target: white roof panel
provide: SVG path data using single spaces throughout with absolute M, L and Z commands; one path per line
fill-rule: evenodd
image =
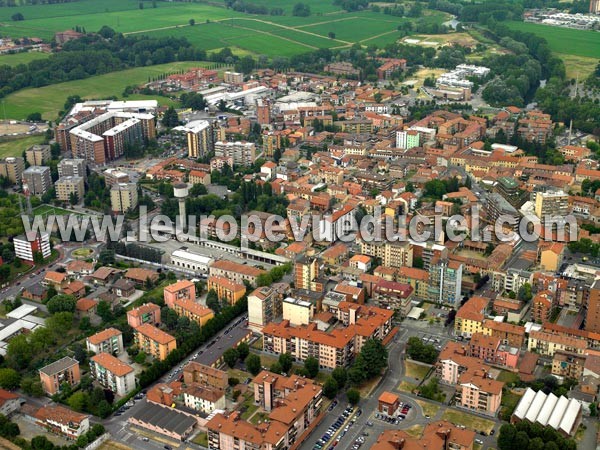
M 570 435 L 575 424 L 581 409 L 581 405 L 579 401 L 575 399 L 570 399 L 564 415 L 559 425 L 559 429 Z
M 24 304 L 5 315 L 10 318 L 20 319 L 32 313 L 37 310 L 37 306 L 33 305 Z
M 547 398 L 541 410 L 538 415 L 536 420 L 540 425 L 545 426 L 547 425 L 555 406 L 558 401 L 558 397 L 551 393 L 550 393 Z
M 547 425 L 557 430 L 558 429 L 567 408 L 569 401 L 565 396 L 561 396 L 558 401 L 550 418 Z
M 534 399 L 525 416 L 526 419 L 532 423 L 536 421 L 536 419 L 540 412 L 546 400 L 547 396 L 544 392 L 540 390 L 536 394 Z
M 525 393 L 519 402 L 513 414 L 520 419 L 524 419 L 527 412 L 532 402 L 535 397 L 535 391 L 528 387 Z

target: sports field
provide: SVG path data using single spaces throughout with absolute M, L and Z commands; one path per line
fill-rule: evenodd
M 585 57 L 600 59 L 600 32 L 588 30 L 578 30 L 552 26 L 522 22 L 512 21 L 510 22 L 503 22 L 509 27 L 516 30 L 533 33 L 546 39 L 550 47 L 553 52 Z
M 18 91 L 7 96 L 4 100 L 4 106 L 7 118 L 22 119 L 32 112 L 40 112 L 45 120 L 54 120 L 63 106 L 67 97 L 71 95 L 79 95 L 85 99 L 99 99 L 114 96 L 122 99 L 122 93 L 126 86 L 143 84 L 151 77 L 184 69 L 206 65 L 208 63 L 194 62 L 176 62 L 167 64 L 136 68 L 73 81 L 56 84 L 39 88 L 31 88 Z M 163 97 L 158 97 L 160 105 L 169 105 L 174 103 L 170 99 Z M 129 99 L 144 99 L 143 95 L 129 96 Z
M 43 59 L 50 57 L 48 53 L 38 52 L 23 52 L 21 53 L 0 55 L 0 66 L 3 65 L 16 66 L 20 64 L 26 64 L 34 60 Z

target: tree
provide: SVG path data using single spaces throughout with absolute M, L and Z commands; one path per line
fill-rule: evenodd
M 214 289 L 211 289 L 207 294 L 206 305 L 216 313 L 220 312 L 220 305 L 217 293 Z
M 337 367 L 332 371 L 331 375 L 336 381 L 339 387 L 339 388 L 343 388 L 346 384 L 347 378 L 347 373 L 345 368 L 341 367 Z
M 371 378 L 380 374 L 382 369 L 387 366 L 388 353 L 386 348 L 379 339 L 368 339 L 361 350 L 360 354 L 365 363 L 368 378 Z
M 103 300 L 101 300 L 98 304 L 96 310 L 97 314 L 102 318 L 103 322 L 108 322 L 108 321 L 112 320 L 112 310 L 110 305 L 107 301 Z
M 293 16 L 306 17 L 310 15 L 311 13 L 310 6 L 306 4 L 300 2 L 295 4 L 293 8 L 292 13 Z
M 277 374 L 282 374 L 283 372 L 283 370 L 280 363 L 276 361 L 270 366 L 270 371 Z
M 26 121 L 31 122 L 40 122 L 42 121 L 42 117 L 41 113 L 37 112 L 33 112 L 35 113 L 31 113 L 27 116 Z
M 167 128 L 171 128 L 175 127 L 179 125 L 179 119 L 176 111 L 174 107 L 170 106 L 164 114 L 163 117 L 162 121 L 162 125 L 166 127 Z
M 229 348 L 224 352 L 223 357 L 224 360 L 227 365 L 232 368 L 234 367 L 238 359 L 238 353 L 237 349 L 233 348 Z
M 360 401 L 360 393 L 359 389 L 351 388 L 346 393 L 348 400 L 350 404 L 355 405 Z
M 318 375 L 319 371 L 319 361 L 315 358 L 311 356 L 310 356 L 305 359 L 304 363 L 304 367 L 310 378 L 314 378 Z
M 328 37 L 331 39 L 335 39 L 336 37 L 336 36 L 335 32 L 331 32 L 331 30 L 328 34 Z
M 137 364 L 144 364 L 146 360 L 147 356 L 145 353 L 140 351 L 135 357 L 134 360 Z
M 69 195 L 69 203 L 72 205 L 77 205 L 79 202 L 79 197 L 77 193 L 75 192 L 71 192 Z
M 16 21 L 21 21 L 25 20 L 23 14 L 21 13 L 16 13 L 11 16 L 11 20 Z
M 261 361 L 259 356 L 255 354 L 251 353 L 246 357 L 245 362 L 246 369 L 253 375 L 256 376 L 261 370 Z
M 291 354 L 289 353 L 283 353 L 279 355 L 278 361 L 281 366 L 282 371 L 286 373 L 289 373 L 292 367 L 293 362 L 293 358 Z
M 237 378 L 233 377 L 229 377 L 228 380 L 228 385 L 231 387 L 233 387 L 239 384 L 240 382 L 241 381 Z
M 21 378 L 19 374 L 16 370 L 8 368 L 0 369 L 0 385 L 3 389 L 12 390 L 17 388 L 20 384 Z
M 196 22 L 195 23 L 195 19 L 191 18 L 190 20 L 189 18 L 189 24 L 190 26 L 194 26 Z
M 239 359 L 243 361 L 246 359 L 249 354 L 249 347 L 247 343 L 246 342 L 242 342 L 237 346 L 237 350 Z
M 509 424 L 503 424 L 500 428 L 498 436 L 498 442 L 497 440 L 499 450 L 508 450 L 512 448 L 512 443 L 514 439 L 516 434 L 516 430 L 514 426 Z
M 219 110 L 219 111 L 224 112 L 227 110 L 227 104 L 224 99 L 222 99 L 218 102 L 217 106 Z
M 323 386 L 323 393 L 327 398 L 332 399 L 336 396 L 338 391 L 338 387 L 337 383 L 333 377 L 329 376 L 326 380 Z
M 58 336 L 64 336 L 71 328 L 73 324 L 73 313 L 69 312 L 59 312 L 46 319 L 46 327 L 53 335 Z
M 47 303 L 47 307 L 50 314 L 55 314 L 59 312 L 69 312 L 74 313 L 76 306 L 76 300 L 74 296 L 62 294 L 60 294 L 51 298 Z
M 79 412 L 83 412 L 87 405 L 88 397 L 85 392 L 78 391 L 73 394 L 68 398 L 67 402 L 70 407 L 75 410 Z

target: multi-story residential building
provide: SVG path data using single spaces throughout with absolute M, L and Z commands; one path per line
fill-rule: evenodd
M 443 450 L 473 450 L 476 433 L 470 430 L 458 427 L 448 422 L 442 421 L 428 423 L 425 427 L 423 433 L 420 437 L 416 437 L 401 430 L 394 429 L 383 431 L 378 438 L 376 442 L 372 445 L 370 450 L 408 450 L 427 449 L 432 450 L 436 449 Z
M 271 117 L 270 104 L 268 100 L 262 99 L 257 99 L 256 104 L 257 116 L 257 120 L 260 125 L 269 125 L 271 121 Z
M 56 181 L 55 186 L 56 195 L 57 199 L 66 202 L 71 201 L 73 194 L 76 198 L 78 203 L 82 201 L 84 197 L 85 191 L 84 179 L 79 176 L 63 176 Z
M 282 316 L 282 303 L 286 289 L 279 289 L 274 286 L 268 286 L 256 288 L 248 297 L 248 327 L 254 331 L 259 332 L 269 323 L 273 322 Z
M 503 383 L 492 379 L 487 376 L 481 376 L 470 373 L 466 373 L 460 376 L 458 387 L 457 385 L 456 397 L 459 406 L 483 414 L 492 416 L 496 415 L 501 405 Z
M 471 339 L 466 346 L 467 355 L 489 364 L 493 364 L 508 367 L 513 369 L 517 367 L 520 353 L 519 348 L 513 347 L 503 344 L 501 339 L 497 337 L 488 335 L 481 333 L 476 333 L 472 335 Z
M 402 131 L 396 131 L 396 147 L 405 150 L 409 150 L 415 147 L 419 147 L 420 143 L 420 134 L 415 130 L 406 130 Z
M 351 233 L 357 233 L 357 229 L 355 221 L 355 209 L 353 205 L 346 204 L 341 208 L 322 218 L 319 223 L 319 231 L 317 241 L 334 242 L 344 236 L 346 236 Z
M 567 215 L 569 210 L 568 199 L 569 198 L 568 194 L 561 190 L 557 191 L 539 192 L 535 193 L 535 202 L 534 211 L 536 216 L 542 220 L 548 217 L 563 217 Z
M 69 357 L 64 357 L 40 369 L 39 370 L 40 380 L 45 392 L 49 395 L 53 395 L 60 391 L 61 384 L 66 383 L 73 386 L 80 382 L 80 370 L 78 361 Z
M 232 157 L 235 165 L 248 166 L 253 164 L 256 158 L 256 147 L 254 143 L 248 142 L 242 142 L 238 141 L 234 142 L 227 142 L 219 141 L 214 144 L 215 150 L 215 157 Z
M 552 121 L 549 114 L 545 114 L 539 111 L 530 111 L 523 117 L 518 119 L 518 125 L 517 132 L 520 138 L 532 142 L 536 142 L 541 144 L 545 143 L 547 138 L 551 136 L 552 132 Z
M 221 301 L 225 301 L 231 305 L 235 304 L 239 300 L 243 297 L 246 292 L 246 288 L 244 284 L 236 283 L 222 276 L 210 276 L 207 281 L 207 290 L 214 290 Z
M 595 280 L 589 290 L 589 293 L 587 303 L 585 310 L 585 330 L 593 332 L 600 333 L 600 280 Z
M 8 157 L 0 160 L 0 176 L 4 177 L 14 184 L 21 184 L 22 176 L 25 166 L 24 159 L 20 157 Z
M 294 271 L 295 288 L 311 291 L 319 292 L 323 292 L 323 284 L 319 278 L 320 270 L 318 258 L 312 258 L 302 255 L 295 260 Z
M 373 298 L 378 306 L 392 309 L 397 311 L 401 317 L 406 317 L 412 308 L 413 289 L 410 285 L 393 281 L 381 280 L 373 287 Z
M 130 178 L 128 173 L 115 168 L 109 168 L 102 173 L 105 179 L 105 186 L 111 187 L 117 184 L 126 183 L 130 183 Z
M 135 375 L 133 368 L 129 365 L 108 353 L 100 353 L 90 358 L 90 370 L 92 378 L 105 388 L 108 389 L 118 396 L 125 396 L 136 388 Z
M 196 300 L 196 291 L 194 283 L 188 280 L 180 280 L 173 284 L 166 286 L 163 293 L 165 304 L 168 308 L 173 308 L 176 300 L 185 300 L 193 302 L 197 301 Z
M 169 334 L 157 328 L 149 323 L 145 323 L 134 329 L 134 339 L 135 343 L 139 349 L 154 358 L 162 361 L 167 357 L 169 353 L 177 348 L 176 339 Z
M 25 152 L 25 156 L 27 163 L 31 166 L 41 166 L 50 161 L 51 157 L 50 145 L 44 145 L 36 144 L 29 148 Z
M 55 404 L 41 407 L 34 415 L 36 424 L 53 433 L 62 435 L 71 440 L 75 440 L 89 431 L 90 427 L 88 415 L 77 413 L 61 405 Z
M 110 190 L 111 202 L 111 208 L 113 212 L 117 212 L 124 213 L 135 209 L 138 205 L 138 189 L 136 183 L 120 183 L 112 186 Z
M 207 155 L 212 152 L 214 144 L 213 143 L 213 135 L 212 126 L 210 122 L 203 120 L 195 120 L 183 126 L 175 128 L 186 133 L 188 150 L 188 157 L 196 159 Z
M 458 310 L 455 319 L 455 326 L 454 328 L 455 334 L 465 337 L 470 337 L 475 333 L 479 333 L 483 332 L 483 324 L 485 316 L 485 311 L 488 306 L 490 300 L 488 298 L 477 296 L 473 296 Z
M 473 357 L 467 356 L 467 347 L 453 341 L 449 341 L 442 350 L 439 355 L 436 365 L 436 375 L 443 384 L 456 385 L 459 381 L 461 375 L 468 372 L 481 374 L 489 372 L 490 367 L 478 359 Z
M 382 265 L 392 267 L 400 267 L 405 266 L 412 267 L 413 261 L 413 248 L 411 243 L 405 242 L 375 242 L 377 241 L 368 242 L 363 240 L 359 240 L 360 248 L 360 253 L 381 259 Z
M 430 301 L 440 304 L 449 304 L 457 308 L 460 304 L 462 298 L 461 293 L 463 265 L 457 261 L 447 260 L 441 260 L 431 264 L 429 270 L 429 287 Z
M 481 332 L 486 335 L 495 337 L 500 339 L 503 345 L 508 345 L 512 347 L 521 348 L 525 339 L 525 327 L 505 322 L 501 322 L 494 320 L 483 320 L 482 328 Z
M 185 406 L 194 410 L 203 412 L 209 414 L 216 410 L 224 410 L 226 407 L 225 390 L 207 386 L 203 386 L 193 382 L 182 387 L 182 392 L 184 400 Z
M 50 168 L 46 166 L 31 166 L 22 172 L 22 177 L 23 185 L 27 185 L 27 190 L 33 195 L 41 196 L 51 189 L 52 185 L 51 172 Z
M 12 414 L 20 409 L 24 400 L 17 394 L 8 391 L 0 388 L 0 414 L 6 417 L 10 417 Z
M 345 326 L 343 329 L 337 328 L 329 332 L 320 331 L 315 323 L 305 326 L 293 327 L 285 320 L 278 324 L 272 323 L 263 328 L 263 351 L 278 354 L 289 352 L 297 359 L 303 361 L 310 356 L 318 359 L 321 367 L 326 368 L 345 367 L 360 350 L 367 339 L 372 338 L 383 340 L 392 329 L 391 319 L 394 315 L 394 311 L 346 302 L 340 302 L 335 310 L 330 308 L 330 312 L 335 313 Z
M 211 176 L 208 170 L 195 169 L 190 171 L 188 175 L 188 180 L 191 185 L 197 184 L 201 184 L 206 186 L 211 184 Z
M 517 209 L 512 205 L 502 196 L 499 193 L 493 192 L 488 195 L 487 200 L 488 200 L 485 206 L 486 218 L 489 224 L 494 225 L 497 223 L 498 219 L 502 218 L 501 226 L 504 233 L 507 233 L 511 231 L 516 232 L 518 231 L 519 223 L 521 216 Z
M 563 378 L 569 378 L 579 380 L 582 375 L 583 375 L 587 357 L 586 355 L 571 353 L 558 350 L 553 355 L 551 374 Z
M 219 276 L 227 278 L 237 284 L 244 284 L 244 280 L 253 285 L 256 285 L 257 277 L 262 274 L 267 273 L 263 270 L 249 265 L 241 264 L 231 261 L 223 259 L 214 262 L 209 269 L 209 276 Z
M 553 294 L 549 291 L 544 291 L 536 293 L 532 300 L 532 318 L 535 322 L 542 323 L 546 322 L 550 317 L 553 305 Z
M 307 301 L 287 297 L 282 301 L 283 319 L 289 321 L 290 325 L 295 326 L 307 325 L 312 322 L 314 311 L 312 303 Z
M 31 231 L 21 235 L 17 236 L 13 239 L 13 243 L 16 257 L 28 263 L 33 263 L 36 253 L 41 253 L 44 259 L 51 255 L 50 240 L 49 233 L 44 232 L 38 233 Z
M 180 316 L 186 317 L 191 321 L 196 322 L 200 326 L 204 326 L 208 321 L 214 317 L 214 313 L 211 309 L 196 302 L 184 299 L 175 299 L 172 309 Z
M 207 386 L 223 390 L 227 389 L 228 383 L 228 376 L 227 372 L 220 370 L 216 368 L 198 363 L 194 361 L 190 361 L 183 369 L 183 380 L 185 384 L 190 384 L 195 383 L 203 386 Z
M 322 403 L 322 390 L 320 386 L 307 379 L 294 376 L 288 378 L 272 373 L 264 371 L 254 378 L 255 402 L 261 406 L 268 416 L 268 420 L 258 425 L 240 419 L 238 411 L 226 416 L 218 413 L 207 423 L 209 447 L 212 450 L 232 450 L 236 448 L 273 450 L 293 447 L 305 438 L 310 429 L 310 424 L 316 419 L 320 412 Z
M 127 319 L 128 323 L 132 328 L 136 328 L 145 323 L 148 323 L 155 326 L 159 326 L 161 322 L 161 314 L 159 306 L 153 303 L 146 303 L 139 307 L 131 310 L 127 311 Z
M 560 334 L 553 334 L 543 331 L 531 331 L 529 335 L 528 344 L 528 350 L 537 352 L 538 354 L 550 357 L 553 357 L 556 351 L 561 351 L 576 354 L 584 354 L 587 348 L 587 342 L 583 339 Z
M 75 158 L 71 159 L 62 159 L 58 164 L 57 168 L 59 177 L 67 177 L 71 176 L 76 177 L 80 177 L 85 180 L 87 175 L 86 166 L 85 160 L 80 158 Z M 116 170 L 114 169 L 108 169 L 111 170 Z M 105 181 L 107 180 L 105 176 Z
M 111 327 L 95 334 L 87 338 L 86 341 L 87 350 L 96 354 L 103 353 L 109 353 L 113 355 L 118 355 L 124 350 L 122 334 L 120 330 Z

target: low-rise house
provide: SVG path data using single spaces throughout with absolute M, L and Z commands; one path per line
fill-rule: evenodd
M 81 281 L 75 280 L 65 285 L 62 290 L 62 293 L 66 295 L 70 295 L 78 299 L 84 297 L 86 293 L 86 287 Z
M 159 275 L 156 271 L 147 269 L 139 268 L 131 268 L 126 271 L 124 275 L 126 279 L 131 281 L 137 286 L 144 287 L 149 279 L 151 283 L 155 283 L 158 279 Z
M 217 409 L 225 409 L 226 405 L 225 394 L 224 390 L 202 385 L 195 383 L 190 384 L 186 384 L 182 389 L 183 396 L 185 405 L 189 408 L 209 414 Z
M 124 279 L 118 279 L 111 287 L 111 291 L 118 297 L 127 298 L 131 297 L 135 292 L 135 285 L 132 281 Z
M 6 417 L 10 417 L 13 413 L 19 410 L 21 406 L 24 401 L 19 395 L 12 392 L 7 391 L 3 389 L 0 389 L 0 413 Z
M 51 432 L 60 434 L 71 440 L 75 440 L 80 436 L 86 433 L 90 428 L 88 415 L 75 412 L 65 407 L 58 405 L 48 405 L 41 408 L 36 412 L 34 416 L 36 423 Z
M 68 283 L 68 279 L 66 273 L 62 273 L 54 271 L 47 271 L 44 276 L 43 281 L 42 279 L 42 284 L 46 286 L 53 286 L 57 291 L 61 291 L 64 286 Z
M 427 449 L 432 450 L 436 449 L 445 450 L 473 450 L 476 433 L 470 430 L 458 427 L 446 421 L 439 421 L 426 424 L 421 437 L 416 437 L 402 430 L 387 430 L 382 432 L 375 443 L 371 446 L 371 450 L 418 450 Z
M 46 288 L 40 284 L 35 284 L 28 287 L 23 288 L 21 295 L 24 298 L 32 301 L 43 302 L 48 299 L 47 296 L 47 292 L 48 292 Z
M 95 314 L 97 309 L 98 301 L 88 298 L 82 298 L 77 301 L 76 306 L 76 312 L 78 317 L 81 318 L 86 317 L 91 318 Z

